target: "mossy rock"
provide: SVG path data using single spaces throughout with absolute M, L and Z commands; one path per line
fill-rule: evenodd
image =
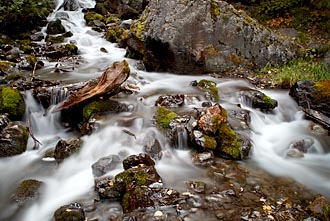
M 29 180 L 25 180 L 20 183 L 12 197 L 12 198 L 19 206 L 24 205 L 27 201 L 34 200 L 38 199 L 38 198 L 40 194 L 40 187 L 41 187 L 43 183 L 37 180 L 33 179 L 27 179 Z
M 96 100 L 98 101 L 93 101 L 87 104 L 83 107 L 83 116 L 84 120 L 88 120 L 92 115 L 93 114 L 98 113 L 115 112 L 119 112 L 126 111 L 128 110 L 126 105 L 112 100 Z
M 0 112 L 4 114 L 4 112 L 8 114 L 10 119 L 15 120 L 21 120 L 24 114 L 25 110 L 25 105 L 24 100 L 22 96 L 18 90 L 8 87 L 4 87 L 0 88 Z
M 217 86 L 216 88 L 217 84 L 213 81 L 204 79 L 197 82 L 197 87 L 204 91 L 205 91 L 212 101 L 217 102 L 219 101 L 219 92 Z
M 12 72 L 16 72 L 17 71 L 16 66 L 16 64 L 12 62 L 8 61 L 0 61 L 0 73 L 3 74 L 5 73 L 8 74 Z
M 86 21 L 86 22 L 89 26 L 93 26 L 93 21 L 95 20 L 104 21 L 104 16 L 93 11 L 87 11 L 84 16 L 84 18 Z
M 156 119 L 157 127 L 163 129 L 168 129 L 170 126 L 170 122 L 177 117 L 177 114 L 174 112 L 162 106 L 158 108 L 156 114 Z
M 73 55 L 77 55 L 78 53 L 78 48 L 75 44 L 69 43 L 71 44 L 67 44 L 66 43 L 65 48 L 68 53 L 69 54 Z
M 117 25 L 112 27 L 107 31 L 105 38 L 107 38 L 105 39 L 113 43 L 120 43 L 122 39 L 122 36 L 124 32 L 124 28 L 123 30 L 120 26 Z
M 229 127 L 230 126 L 225 123 L 223 123 L 220 128 L 219 133 L 220 141 L 220 145 L 219 150 L 222 156 L 237 160 L 240 160 L 244 158 L 244 157 L 240 150 L 241 144 L 235 131 Z
M 0 80 L 0 84 L 7 84 L 12 81 L 22 80 L 24 81 L 27 79 L 21 74 L 12 74 L 8 75 L 4 77 L 1 79 Z
M 47 34 L 60 34 L 65 33 L 65 29 L 60 19 L 56 19 L 55 21 L 52 21 L 48 23 L 46 31 Z
M 220 14 L 220 8 L 217 0 L 211 0 L 210 3 L 210 8 L 211 18 L 214 20 L 212 21 L 217 21 L 218 18 Z
M 63 35 L 53 36 L 47 35 L 45 41 L 48 42 L 55 44 L 62 43 L 64 42 L 65 38 Z

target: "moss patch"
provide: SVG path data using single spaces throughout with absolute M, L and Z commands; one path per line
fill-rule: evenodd
M 2 89 L 1 87 L 0 102 L 1 106 L 0 107 L 0 112 L 4 113 L 8 113 L 10 118 L 14 120 L 18 120 L 22 119 L 23 116 L 25 111 L 25 104 L 23 99 L 20 93 L 17 89 L 13 89 L 9 87 L 3 87 Z
M 211 0 L 210 3 L 210 8 L 211 18 L 214 20 L 212 21 L 217 21 L 218 18 L 220 14 L 220 8 L 217 0 Z
M 117 102 L 109 100 L 100 100 L 96 101 L 93 101 L 87 104 L 83 107 L 83 116 L 84 120 L 88 120 L 91 116 L 91 115 L 95 113 L 114 112 L 118 112 L 120 108 L 120 104 Z
M 325 81 L 321 81 L 315 82 L 315 87 L 317 94 L 316 98 L 318 99 L 325 100 L 329 100 L 330 98 L 330 80 L 323 80 Z
M 216 88 L 217 84 L 215 82 L 208 80 L 202 79 L 204 80 L 200 80 L 197 84 L 198 87 L 204 91 L 210 94 L 211 98 L 211 100 L 215 101 L 215 102 L 219 101 L 219 92 L 217 86 Z
M 221 142 L 220 147 L 220 151 L 224 153 L 227 157 L 228 156 L 233 159 L 238 159 L 236 160 L 242 159 L 242 157 L 240 149 L 240 142 L 238 139 L 236 132 L 232 129 L 226 124 L 225 123 L 221 125 L 219 134 Z
M 177 114 L 174 112 L 164 107 L 160 107 L 157 109 L 156 116 L 156 120 L 158 128 L 169 128 L 170 121 L 177 117 Z

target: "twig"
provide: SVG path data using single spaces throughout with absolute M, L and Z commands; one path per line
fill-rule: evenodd
M 31 126 L 30 117 L 30 111 L 28 111 L 29 115 L 27 121 L 27 126 L 29 133 L 31 137 L 34 141 L 34 145 L 33 149 L 35 150 L 38 149 L 39 145 L 42 145 L 42 143 L 36 139 L 36 138 L 33 134 Z

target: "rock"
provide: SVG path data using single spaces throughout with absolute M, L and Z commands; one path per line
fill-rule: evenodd
M 1 131 L 0 136 L 0 157 L 7 157 L 20 154 L 26 151 L 27 142 L 29 137 L 29 133 L 26 127 L 21 124 L 22 123 L 16 122 L 11 122 Z
M 164 107 L 160 106 L 157 110 L 156 115 L 156 119 L 157 127 L 165 129 L 170 127 L 170 125 L 171 121 L 175 119 L 177 116 L 178 115 L 174 112 Z
M 207 152 L 197 153 L 193 155 L 192 160 L 194 164 L 194 165 L 199 166 L 208 166 L 213 164 L 215 160 L 213 152 L 209 151 L 211 152 Z
M 297 103 L 300 106 L 307 110 L 312 109 L 321 113 L 327 116 L 328 117 L 330 117 L 330 101 L 329 96 L 330 80 L 326 80 L 322 81 L 315 82 L 311 81 L 299 81 L 294 84 L 290 89 L 289 93 Z
M 122 197 L 125 191 L 126 186 L 125 185 L 123 182 L 116 182 L 114 178 L 110 177 L 105 177 L 98 180 L 95 180 L 95 190 L 99 195 L 101 199 L 120 200 Z
M 303 153 L 307 153 L 308 151 L 314 143 L 314 140 L 310 138 L 305 138 L 307 139 L 301 139 L 303 140 L 296 141 L 290 144 L 289 148 L 293 149 L 297 149 L 299 151 Z
M 154 166 L 155 164 L 155 163 L 148 154 L 142 153 L 138 154 L 140 155 L 132 155 L 123 160 L 123 166 L 125 170 L 127 170 L 131 168 L 136 167 L 140 165 L 150 166 Z
M 21 120 L 23 117 L 25 110 L 25 104 L 23 98 L 23 97 L 17 89 L 15 89 L 8 87 L 0 87 L 0 113 L 7 113 L 9 118 L 12 120 Z
M 69 157 L 73 154 L 79 151 L 81 147 L 82 142 L 81 141 L 79 138 L 72 138 L 66 141 L 61 139 L 62 140 L 59 140 L 55 147 L 54 156 L 57 162 L 59 163 L 63 162 L 63 160 Z
M 192 85 L 195 86 L 196 86 L 201 90 L 205 92 L 205 97 L 209 100 L 214 102 L 218 102 L 219 100 L 219 92 L 217 86 L 216 88 L 217 84 L 213 81 L 208 80 L 204 79 L 197 82 L 192 82 Z
M 97 177 L 101 176 L 112 170 L 117 167 L 117 166 L 121 161 L 121 159 L 116 155 L 111 155 L 109 156 L 100 158 L 100 159 L 91 166 L 92 167 L 93 175 Z
M 241 93 L 241 95 L 245 103 L 249 106 L 256 109 L 260 109 L 262 111 L 266 112 L 270 111 L 274 109 L 278 106 L 278 102 L 263 93 L 259 91 L 245 91 Z
M 103 5 L 105 9 L 112 13 L 117 14 L 118 14 L 121 19 L 133 19 L 138 17 L 149 3 L 149 0 L 116 0 L 112 1 L 104 0 L 97 0 L 96 2 L 101 5 Z
M 247 149 L 245 144 L 243 149 L 242 141 L 239 137 L 234 130 L 231 129 L 227 122 L 227 113 L 225 109 L 220 106 L 220 104 L 216 104 L 201 110 L 198 117 L 196 125 L 192 131 L 191 135 L 191 139 L 193 143 L 194 143 L 203 150 L 209 151 L 213 151 L 215 155 L 233 159 L 242 159 L 246 157 L 248 153 L 249 149 Z
M 328 219 L 330 214 L 329 213 L 330 206 L 327 201 L 325 197 L 321 195 L 317 195 L 311 204 L 307 206 L 306 210 L 311 212 L 315 215 L 322 220 L 324 219 L 324 220 Z
M 37 200 L 39 197 L 40 193 L 40 189 L 43 183 L 37 180 L 33 179 L 29 179 L 21 182 L 14 193 L 11 198 L 20 206 L 22 206 L 30 201 Z
M 185 96 L 183 94 L 179 94 L 177 95 L 169 95 L 159 96 L 157 100 L 155 101 L 155 105 L 158 106 L 163 106 L 167 108 L 176 107 L 182 106 L 183 105 L 185 100 Z
M 45 54 L 46 54 L 47 57 L 52 60 L 57 60 L 64 57 L 68 56 L 77 55 L 78 53 L 78 47 L 73 44 L 68 44 L 64 45 L 57 45 L 48 47 Z
M 143 139 L 142 144 L 143 142 L 143 150 L 155 160 L 160 160 L 162 156 L 162 148 L 160 143 L 156 136 L 155 132 L 151 131 L 153 132 L 148 133 Z
M 65 9 L 63 10 L 70 11 L 77 11 L 75 10 L 79 9 L 80 6 L 78 0 L 64 0 L 62 7 Z
M 62 24 L 60 19 L 56 19 L 55 21 L 50 21 L 47 26 L 46 33 L 52 35 L 60 34 L 65 33 L 65 29 L 63 25 Z
M 250 17 L 243 10 L 237 10 L 231 5 L 224 1 L 218 0 L 206 0 L 202 1 L 196 0 L 191 1 L 189 0 L 171 0 L 167 1 L 150 1 L 148 7 L 140 17 L 140 19 L 131 25 L 130 38 L 128 42 L 128 49 L 133 53 L 129 54 L 145 62 L 147 70 L 152 71 L 165 71 L 184 74 L 214 72 L 223 72 L 237 67 L 254 68 L 259 68 L 263 67 L 267 64 L 276 65 L 280 65 L 291 60 L 299 55 L 299 51 L 298 46 L 277 35 Z
M 54 215 L 55 221 L 85 221 L 85 214 L 83 209 L 79 203 L 71 203 L 70 205 L 66 205 L 61 207 L 55 211 Z
M 14 62 L 6 61 L 7 60 L 4 60 L 0 61 L 0 74 L 1 76 L 6 75 L 14 74 L 16 75 L 20 73 L 19 70 Z
M 187 187 L 197 193 L 204 193 L 207 185 L 205 182 L 201 181 L 187 181 L 186 183 Z

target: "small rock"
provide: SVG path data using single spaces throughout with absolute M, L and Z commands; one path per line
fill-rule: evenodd
M 101 176 L 105 174 L 113 169 L 117 167 L 117 166 L 121 161 L 121 159 L 116 155 L 112 155 L 105 157 L 101 158 L 96 162 L 92 165 L 92 167 L 93 175 L 97 177 Z
M 85 214 L 83 209 L 79 203 L 71 203 L 73 204 L 63 206 L 56 210 L 54 214 L 55 221 L 85 221 Z

